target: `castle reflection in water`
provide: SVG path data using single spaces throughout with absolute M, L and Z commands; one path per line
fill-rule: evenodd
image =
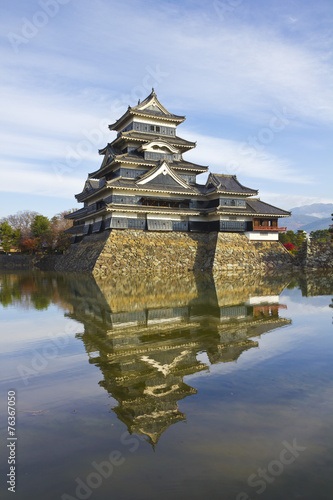
M 154 446 L 163 432 L 172 424 L 187 418 L 179 409 L 178 402 L 190 395 L 196 394 L 197 390 L 184 381 L 184 377 L 208 370 L 210 364 L 235 362 L 245 350 L 258 347 L 258 338 L 262 335 L 292 322 L 279 316 L 288 316 L 285 306 L 279 297 L 284 288 L 300 287 L 304 296 L 331 295 L 333 284 L 333 277 L 328 275 L 303 274 L 299 276 L 261 277 L 254 274 L 231 277 L 222 276 L 218 278 L 204 273 L 197 275 L 190 273 L 184 276 L 117 277 L 98 282 L 89 275 L 34 272 L 17 274 L 7 273 L 0 274 L 0 302 L 4 307 L 11 306 L 44 310 L 54 303 L 65 311 L 65 315 L 81 323 L 84 333 L 77 335 L 84 343 L 90 362 L 99 367 L 103 376 L 100 383 L 117 402 L 113 410 L 121 421 L 125 423 L 129 431 L 143 436 Z
M 186 418 L 177 405 L 180 400 L 197 393 L 196 389 L 184 382 L 184 377 L 202 371 L 209 370 L 209 364 L 234 362 L 247 350 L 258 346 L 257 337 L 292 322 L 279 316 L 280 309 L 287 307 L 279 303 L 279 295 L 287 284 L 286 278 L 272 279 L 256 277 L 215 279 L 203 274 L 199 276 L 190 273 L 184 277 L 136 277 L 97 282 L 89 277 L 71 281 L 71 292 L 68 296 L 71 304 L 68 316 L 84 324 L 84 333 L 77 335 L 84 343 L 90 362 L 98 366 L 104 376 L 100 383 L 118 403 L 113 409 L 119 419 L 126 424 L 129 432 L 144 436 L 154 447 L 163 433 L 171 425 Z M 203 362 L 208 357 L 209 363 Z

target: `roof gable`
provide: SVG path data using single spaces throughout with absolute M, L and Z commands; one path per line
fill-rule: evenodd
M 170 122 L 174 125 L 180 124 L 185 120 L 185 116 L 175 115 L 171 113 L 159 102 L 153 88 L 151 94 L 145 99 L 141 102 L 139 101 L 137 105 L 133 107 L 129 106 L 125 114 L 114 123 L 108 126 L 110 130 L 119 130 L 135 116 L 153 119 L 153 118 L 162 120 L 166 122 Z
M 206 186 L 207 190 L 211 191 L 215 191 L 221 193 L 226 193 L 253 194 L 257 194 L 259 191 L 244 186 L 240 183 L 235 175 L 228 175 L 222 174 L 210 173 L 210 174 L 206 182 Z
M 191 191 L 190 186 L 179 176 L 171 169 L 166 161 L 164 161 L 154 169 L 143 175 L 136 183 L 139 187 L 140 186 L 152 184 L 167 188 L 168 187 L 179 187 L 187 189 Z
M 139 102 L 137 106 L 130 108 L 133 110 L 140 111 L 145 112 L 143 111 L 148 111 L 159 112 L 165 115 L 171 115 L 171 113 L 159 102 L 153 87 L 151 94 L 145 99 L 141 103 Z

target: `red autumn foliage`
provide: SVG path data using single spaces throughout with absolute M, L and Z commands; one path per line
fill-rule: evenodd
M 284 247 L 289 251 L 291 251 L 295 248 L 293 244 L 291 243 L 284 243 Z
M 36 250 L 38 246 L 38 242 L 37 238 L 33 239 L 29 238 L 28 239 L 22 240 L 19 245 L 20 248 L 22 252 L 25 252 L 32 253 Z

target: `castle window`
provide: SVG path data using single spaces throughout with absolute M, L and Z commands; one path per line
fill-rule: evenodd
M 175 129 L 170 127 L 162 127 L 158 125 L 140 123 L 136 122 L 132 122 L 129 126 L 124 129 L 123 131 L 127 131 L 128 128 L 133 129 L 137 131 L 148 132 L 152 133 L 156 132 L 165 135 L 175 135 Z
M 220 198 L 220 205 L 223 206 L 229 206 L 246 207 L 246 200 L 242 199 L 236 199 L 224 198 Z

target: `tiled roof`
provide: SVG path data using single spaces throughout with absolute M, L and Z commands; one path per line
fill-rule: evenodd
M 181 146 L 191 149 L 197 146 L 195 142 L 188 141 L 178 136 L 172 136 L 160 134 L 145 132 L 127 131 L 129 132 L 121 132 L 119 136 L 111 144 L 116 144 L 122 140 L 126 140 L 131 139 L 135 141 L 142 142 L 150 142 L 156 140 L 164 140 L 172 145 Z
M 215 187 L 212 191 L 217 190 L 215 191 L 222 192 L 229 192 L 243 194 L 257 194 L 258 191 L 244 186 L 240 183 L 235 175 L 228 175 L 218 174 L 212 173 L 209 177 L 206 184 L 207 188 L 211 182 Z
M 252 199 L 248 198 L 246 201 L 246 206 L 242 207 L 232 206 L 220 206 L 213 208 L 207 209 L 211 214 L 215 211 L 219 214 L 234 215 L 267 216 L 285 217 L 290 216 L 290 212 L 283 210 L 271 205 L 261 201 L 258 199 Z
M 180 169 L 199 170 L 202 172 L 207 172 L 208 168 L 208 166 L 200 165 L 190 162 L 184 160 L 180 161 L 171 162 L 170 165 L 173 169 Z
M 83 217 L 87 212 L 87 208 L 83 208 L 85 207 L 82 208 L 70 213 L 71 214 L 66 214 L 65 217 L 67 219 L 74 219 Z
M 126 153 L 114 156 L 111 161 L 103 167 L 93 172 L 88 174 L 90 178 L 101 174 L 105 175 L 106 171 L 114 169 L 111 167 L 117 163 L 126 163 L 136 165 L 144 165 L 149 166 L 154 168 L 161 160 L 149 160 L 142 157 L 132 152 L 133 153 Z M 180 160 L 181 161 L 168 162 L 171 167 L 176 170 L 187 170 L 197 172 L 205 172 L 208 170 L 208 166 L 199 165 L 188 161 Z
M 275 215 L 281 217 L 290 216 L 291 214 L 290 212 L 286 211 L 257 199 L 249 199 L 247 200 L 246 201 L 247 205 L 251 211 L 255 214 L 260 214 Z
M 179 193 L 194 195 L 201 194 L 199 190 L 194 186 L 191 185 L 187 188 L 175 184 L 171 186 L 158 184 L 158 182 L 154 183 L 154 180 L 146 184 L 142 185 L 137 185 L 134 179 L 126 179 L 119 177 L 107 182 L 109 183 L 106 184 L 110 187 L 130 189 L 136 190 L 138 192 L 143 192 L 153 191 Z
M 127 119 L 132 116 L 143 116 L 153 117 L 168 121 L 181 123 L 185 120 L 185 116 L 176 115 L 171 113 L 159 102 L 153 88 L 152 91 L 147 98 L 146 98 L 141 102 L 139 101 L 137 105 L 133 107 L 128 106 L 127 110 L 116 122 L 108 126 L 112 130 L 118 130 L 124 122 Z
M 106 182 L 105 179 L 102 179 L 96 180 L 88 178 L 88 179 L 85 184 L 84 188 L 82 192 L 75 195 L 78 201 L 81 201 L 105 186 Z
M 129 107 L 129 110 L 136 113 L 149 114 L 157 116 L 170 117 L 175 119 L 179 119 L 183 121 L 185 118 L 184 116 L 176 115 L 171 113 L 160 103 L 153 88 L 152 91 L 142 102 L 138 102 L 138 104 L 133 107 Z
M 158 163 L 164 160 L 147 160 L 142 157 L 137 155 L 133 153 L 124 153 L 126 154 L 119 155 L 115 157 L 115 161 L 131 162 L 136 163 L 140 163 L 149 165 L 154 166 Z M 206 166 L 200 165 L 190 162 L 183 160 L 179 160 L 181 161 L 167 162 L 173 169 L 182 169 L 199 170 L 205 173 L 209 168 Z
M 177 120 L 178 121 L 182 121 L 186 118 L 184 116 L 172 114 L 170 113 L 166 114 L 160 111 L 154 111 L 150 109 L 140 110 L 139 110 L 135 108 L 129 108 L 130 112 L 131 112 L 136 115 L 143 116 L 151 115 L 152 116 Z

